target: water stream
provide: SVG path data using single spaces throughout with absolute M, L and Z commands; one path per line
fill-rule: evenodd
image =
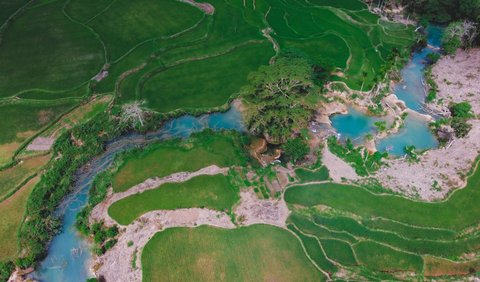
M 408 64 L 402 69 L 401 74 L 402 80 L 394 87 L 394 93 L 399 99 L 404 101 L 407 107 L 420 113 L 425 113 L 422 106 L 425 99 L 424 73 L 427 63 L 427 57 L 429 53 L 439 52 L 441 43 L 442 29 L 436 26 L 430 26 L 427 30 L 427 40 L 428 46 L 413 54 L 412 58 Z M 427 122 L 422 118 L 411 114 L 405 120 L 404 126 L 397 133 L 382 139 L 378 140 L 376 146 L 379 151 L 385 151 L 394 156 L 403 156 L 405 146 L 414 145 L 417 149 L 422 150 L 434 148 L 438 147 L 438 141 L 430 130 Z M 332 117 L 332 123 L 334 127 L 341 136 L 345 136 L 353 139 L 358 138 L 362 139 L 367 133 L 374 133 L 374 128 L 372 124 L 379 119 L 374 117 L 368 116 L 358 112 L 349 110 L 347 115 Z
M 88 200 L 88 192 L 96 175 L 110 166 L 118 153 L 137 147 L 144 146 L 152 142 L 173 138 L 185 138 L 196 132 L 209 128 L 215 130 L 227 129 L 232 130 L 245 131 L 240 112 L 233 106 L 229 111 L 222 113 L 216 113 L 195 117 L 187 115 L 167 122 L 160 130 L 145 135 L 131 134 L 120 137 L 108 143 L 105 152 L 90 162 L 89 165 L 79 170 L 77 174 L 77 180 L 72 188 L 74 192 L 65 199 L 57 211 L 57 215 L 63 216 L 62 232 L 55 236 L 49 247 L 48 255 L 30 278 L 46 282 L 85 282 L 87 278 L 92 276 L 88 264 L 91 257 L 90 249 L 91 247 L 75 228 L 75 221 L 77 213 L 85 206 Z

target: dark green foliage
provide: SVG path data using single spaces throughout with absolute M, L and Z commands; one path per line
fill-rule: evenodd
M 258 71 L 249 76 L 249 85 L 243 89 L 243 95 L 247 108 L 247 115 L 246 122 L 250 131 L 255 134 L 260 134 L 268 137 L 278 143 L 282 143 L 289 138 L 294 131 L 305 127 L 311 116 L 313 108 L 308 102 L 307 97 L 314 94 L 315 86 L 313 80 L 313 68 L 306 59 L 296 58 L 281 58 L 273 65 L 260 67 Z
M 480 2 L 476 0 L 402 0 L 402 4 L 407 5 L 407 10 L 415 13 L 430 21 L 438 23 L 447 23 L 451 21 L 462 19 L 468 19 L 472 21 L 477 21 L 480 14 Z
M 361 176 L 366 176 L 370 173 L 375 171 L 379 169 L 383 163 L 382 160 L 383 158 L 387 157 L 388 153 L 375 152 L 374 154 L 370 154 L 365 150 L 361 147 L 355 148 L 351 140 L 347 139 L 345 146 L 339 143 L 335 136 L 328 137 L 328 144 L 330 151 L 339 157 L 352 164 L 357 174 Z
M 427 55 L 427 59 L 429 63 L 430 64 L 434 64 L 440 59 L 441 55 L 438 53 L 430 53 L 428 54 Z
M 283 146 L 284 153 L 287 158 L 288 159 L 294 163 L 298 161 L 303 160 L 308 153 L 309 151 L 309 147 L 306 141 L 299 137 L 287 140 Z
M 97 282 L 100 281 L 96 278 L 89 278 L 85 281 L 88 282 Z
M 418 156 L 416 152 L 415 153 L 416 147 L 413 145 L 409 146 L 405 146 L 404 148 L 404 152 L 409 160 L 417 161 L 418 160 Z
M 454 103 L 451 105 L 450 106 L 450 111 L 453 117 L 465 118 L 469 118 L 473 116 L 472 111 L 471 112 L 472 108 L 471 105 L 467 102 L 462 102 L 458 103 Z
M 456 137 L 461 138 L 465 137 L 470 131 L 472 127 L 472 125 L 466 122 L 466 119 L 462 118 L 455 117 L 451 119 L 451 125 L 455 132 Z
M 76 127 L 68 131 L 59 137 L 54 146 L 54 154 L 59 156 L 48 171 L 43 175 L 41 180 L 34 189 L 31 194 L 27 203 L 25 219 L 18 233 L 20 247 L 25 250 L 24 254 L 18 261 L 19 266 L 23 267 L 27 267 L 42 258 L 45 253 L 45 246 L 59 230 L 60 226 L 60 220 L 52 215 L 64 197 L 70 190 L 71 184 L 74 179 L 75 172 L 91 158 L 103 151 L 103 143 L 117 135 L 121 130 L 116 122 L 106 114 L 100 114 L 100 115 L 86 123 Z
M 13 262 L 9 261 L 7 262 L 0 262 L 0 282 L 6 282 L 15 268 L 15 266 Z

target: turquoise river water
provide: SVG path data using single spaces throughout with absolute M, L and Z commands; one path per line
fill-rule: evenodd
M 185 138 L 196 132 L 209 128 L 215 130 L 230 130 L 245 131 L 240 114 L 233 106 L 229 111 L 222 113 L 216 113 L 195 117 L 187 115 L 167 122 L 160 130 L 145 135 L 133 134 L 123 136 L 108 143 L 104 153 L 90 162 L 89 165 L 79 170 L 73 189 L 74 192 L 67 197 L 57 211 L 58 216 L 63 216 L 62 232 L 55 236 L 49 247 L 48 255 L 30 277 L 43 282 L 84 282 L 91 275 L 88 266 L 91 255 L 90 250 L 91 246 L 86 241 L 77 231 L 75 227 L 76 214 L 85 206 L 88 200 L 88 192 L 96 175 L 110 166 L 118 153 L 137 147 L 141 147 L 155 141 L 165 140 L 171 138 Z
M 422 106 L 425 98 L 424 75 L 425 68 L 427 64 L 426 58 L 429 53 L 438 52 L 441 45 L 442 28 L 431 25 L 427 30 L 428 36 L 427 40 L 428 46 L 418 52 L 414 53 L 410 61 L 401 72 L 402 81 L 395 86 L 394 93 L 399 99 L 404 101 L 407 107 L 421 113 L 425 113 Z M 438 142 L 425 120 L 410 115 L 405 119 L 404 127 L 400 129 L 398 133 L 379 140 L 377 142 L 376 146 L 379 151 L 385 151 L 394 156 L 402 156 L 404 153 L 404 147 L 414 145 L 417 149 L 422 150 L 434 148 L 438 146 Z M 357 140 L 357 143 L 364 138 L 366 134 L 375 132 L 374 122 L 381 119 L 366 115 L 354 110 L 350 109 L 348 115 L 337 115 L 332 118 L 332 125 L 342 137 Z

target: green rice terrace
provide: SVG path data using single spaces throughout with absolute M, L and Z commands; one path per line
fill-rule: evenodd
M 480 277 L 480 40 L 480 3 L 476 0 L 364 0 L 134 0 L 0 0 L 0 216 L 0 281 L 80 282 L 109 281 L 477 281 Z

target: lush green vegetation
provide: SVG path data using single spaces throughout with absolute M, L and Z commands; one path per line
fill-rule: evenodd
M 207 208 L 215 210 L 230 212 L 233 206 L 239 199 L 238 191 L 229 182 L 228 178 L 223 175 L 215 175 L 213 176 L 197 176 L 185 182 L 164 184 L 153 190 L 148 191 L 130 196 L 112 204 L 109 208 L 109 215 L 119 223 L 123 225 L 128 225 L 143 214 L 149 211 L 158 210 L 171 210 L 183 208 Z
M 295 170 L 295 173 L 302 183 L 316 181 L 325 181 L 330 179 L 329 174 L 328 168 L 324 166 L 321 166 L 320 168 L 313 170 L 311 170 L 303 168 L 299 168 Z
M 84 164 L 93 157 L 103 151 L 103 143 L 122 132 L 122 128 L 111 118 L 106 114 L 100 114 L 96 118 L 65 133 L 57 140 L 54 146 L 54 155 L 59 157 L 52 164 L 50 168 L 42 177 L 40 181 L 33 190 L 28 200 L 25 215 L 26 220 L 22 224 L 18 232 L 18 239 L 20 247 L 22 250 L 21 257 L 17 260 L 17 264 L 21 267 L 27 267 L 38 262 L 38 260 L 44 256 L 46 244 L 50 241 L 54 234 L 59 231 L 60 221 L 53 213 L 67 193 L 68 193 L 76 171 Z M 82 146 L 73 141 L 75 138 L 82 141 Z
M 477 187 L 480 182 L 480 169 L 477 168 L 468 179 L 467 187 L 454 193 L 445 201 L 434 203 L 417 202 L 398 196 L 383 194 L 376 194 L 363 188 L 330 183 L 293 186 L 286 191 L 285 199 L 294 211 L 288 221 L 300 232 L 306 236 L 313 236 L 318 239 L 327 257 L 345 266 L 354 266 L 358 265 L 364 268 L 354 268 L 358 275 L 377 279 L 387 272 L 394 274 L 398 273 L 413 272 L 420 277 L 425 270 L 427 276 L 452 275 L 464 275 L 479 268 L 475 261 L 468 260 L 463 263 L 451 262 L 458 260 L 466 254 L 475 252 L 480 246 L 480 236 L 470 228 L 478 225 L 478 208 L 474 200 L 480 197 L 480 193 Z M 315 252 L 315 246 L 306 247 L 308 253 Z M 443 272 L 438 265 L 442 265 L 446 268 Z M 328 272 L 328 266 L 323 269 Z
M 172 228 L 156 234 L 146 245 L 142 254 L 143 281 L 178 280 L 213 281 L 245 281 L 264 280 L 287 281 L 320 281 L 325 279 L 321 272 L 317 270 L 305 255 L 299 241 L 287 231 L 276 227 L 265 225 L 254 225 L 247 227 L 231 230 L 221 229 L 203 226 L 191 229 L 183 228 Z
M 249 76 L 249 85 L 242 90 L 244 99 L 247 109 L 246 122 L 249 129 L 252 133 L 265 136 L 270 142 L 279 143 L 285 142 L 294 132 L 306 127 L 307 123 L 311 117 L 314 105 L 310 101 L 310 96 L 318 95 L 313 79 L 313 67 L 306 59 L 291 57 L 282 57 L 276 61 L 274 65 L 261 67 L 257 72 L 253 73 Z M 287 153 L 296 153 L 292 155 L 294 161 L 298 160 L 301 155 L 295 152 L 298 148 L 302 149 L 301 145 L 298 141 L 289 141 Z M 304 153 L 301 149 L 300 153 Z
M 306 141 L 300 137 L 295 137 L 297 138 L 292 138 L 287 140 L 283 146 L 284 152 L 284 154 L 286 158 L 294 163 L 301 160 L 305 158 L 308 153 L 309 153 L 310 149 Z
M 424 0 L 420 1 L 410 0 L 402 0 L 402 4 L 407 5 L 407 10 L 427 19 L 434 22 L 441 23 L 446 23 L 457 20 L 464 19 L 468 19 L 472 21 L 477 21 L 480 14 L 480 3 L 475 0 Z
M 385 272 L 402 270 L 420 273 L 423 267 L 423 261 L 421 257 L 417 255 L 414 255 L 399 251 L 389 247 L 370 241 L 362 241 L 353 246 L 355 252 L 360 263 L 371 269 Z
M 352 165 L 358 175 L 363 176 L 367 176 L 371 173 L 379 169 L 383 163 L 381 159 L 387 157 L 387 153 L 376 152 L 371 154 L 363 147 L 354 147 L 354 146 L 350 139 L 347 139 L 345 146 L 339 142 L 335 136 L 328 137 L 328 146 L 330 151 L 334 154 L 343 159 Z
M 220 167 L 228 167 L 234 165 L 244 165 L 248 162 L 245 154 L 244 147 L 248 141 L 245 137 L 233 132 L 215 133 L 211 131 L 205 131 L 192 136 L 187 140 L 184 141 L 174 140 L 153 144 L 146 148 L 141 150 L 135 150 L 125 155 L 123 163 L 116 173 L 113 180 L 113 185 L 114 191 L 119 192 L 127 190 L 134 185 L 142 182 L 151 177 L 163 177 L 173 173 L 185 171 L 192 172 L 207 166 L 215 164 Z
M 433 227 L 460 231 L 465 228 L 477 224 L 480 207 L 475 203 L 474 199 L 480 198 L 480 190 L 476 189 L 480 180 L 480 169 L 476 169 L 474 173 L 468 178 L 468 183 L 466 187 L 453 193 L 448 199 L 442 202 L 432 203 L 426 203 L 413 201 L 402 197 L 390 195 L 377 195 L 358 187 L 331 183 L 319 184 L 315 184 L 304 186 L 293 186 L 286 191 L 285 198 L 288 203 L 306 206 L 313 206 L 321 204 L 347 212 L 353 213 L 366 218 L 373 217 L 380 217 L 398 221 L 406 224 L 423 227 Z

